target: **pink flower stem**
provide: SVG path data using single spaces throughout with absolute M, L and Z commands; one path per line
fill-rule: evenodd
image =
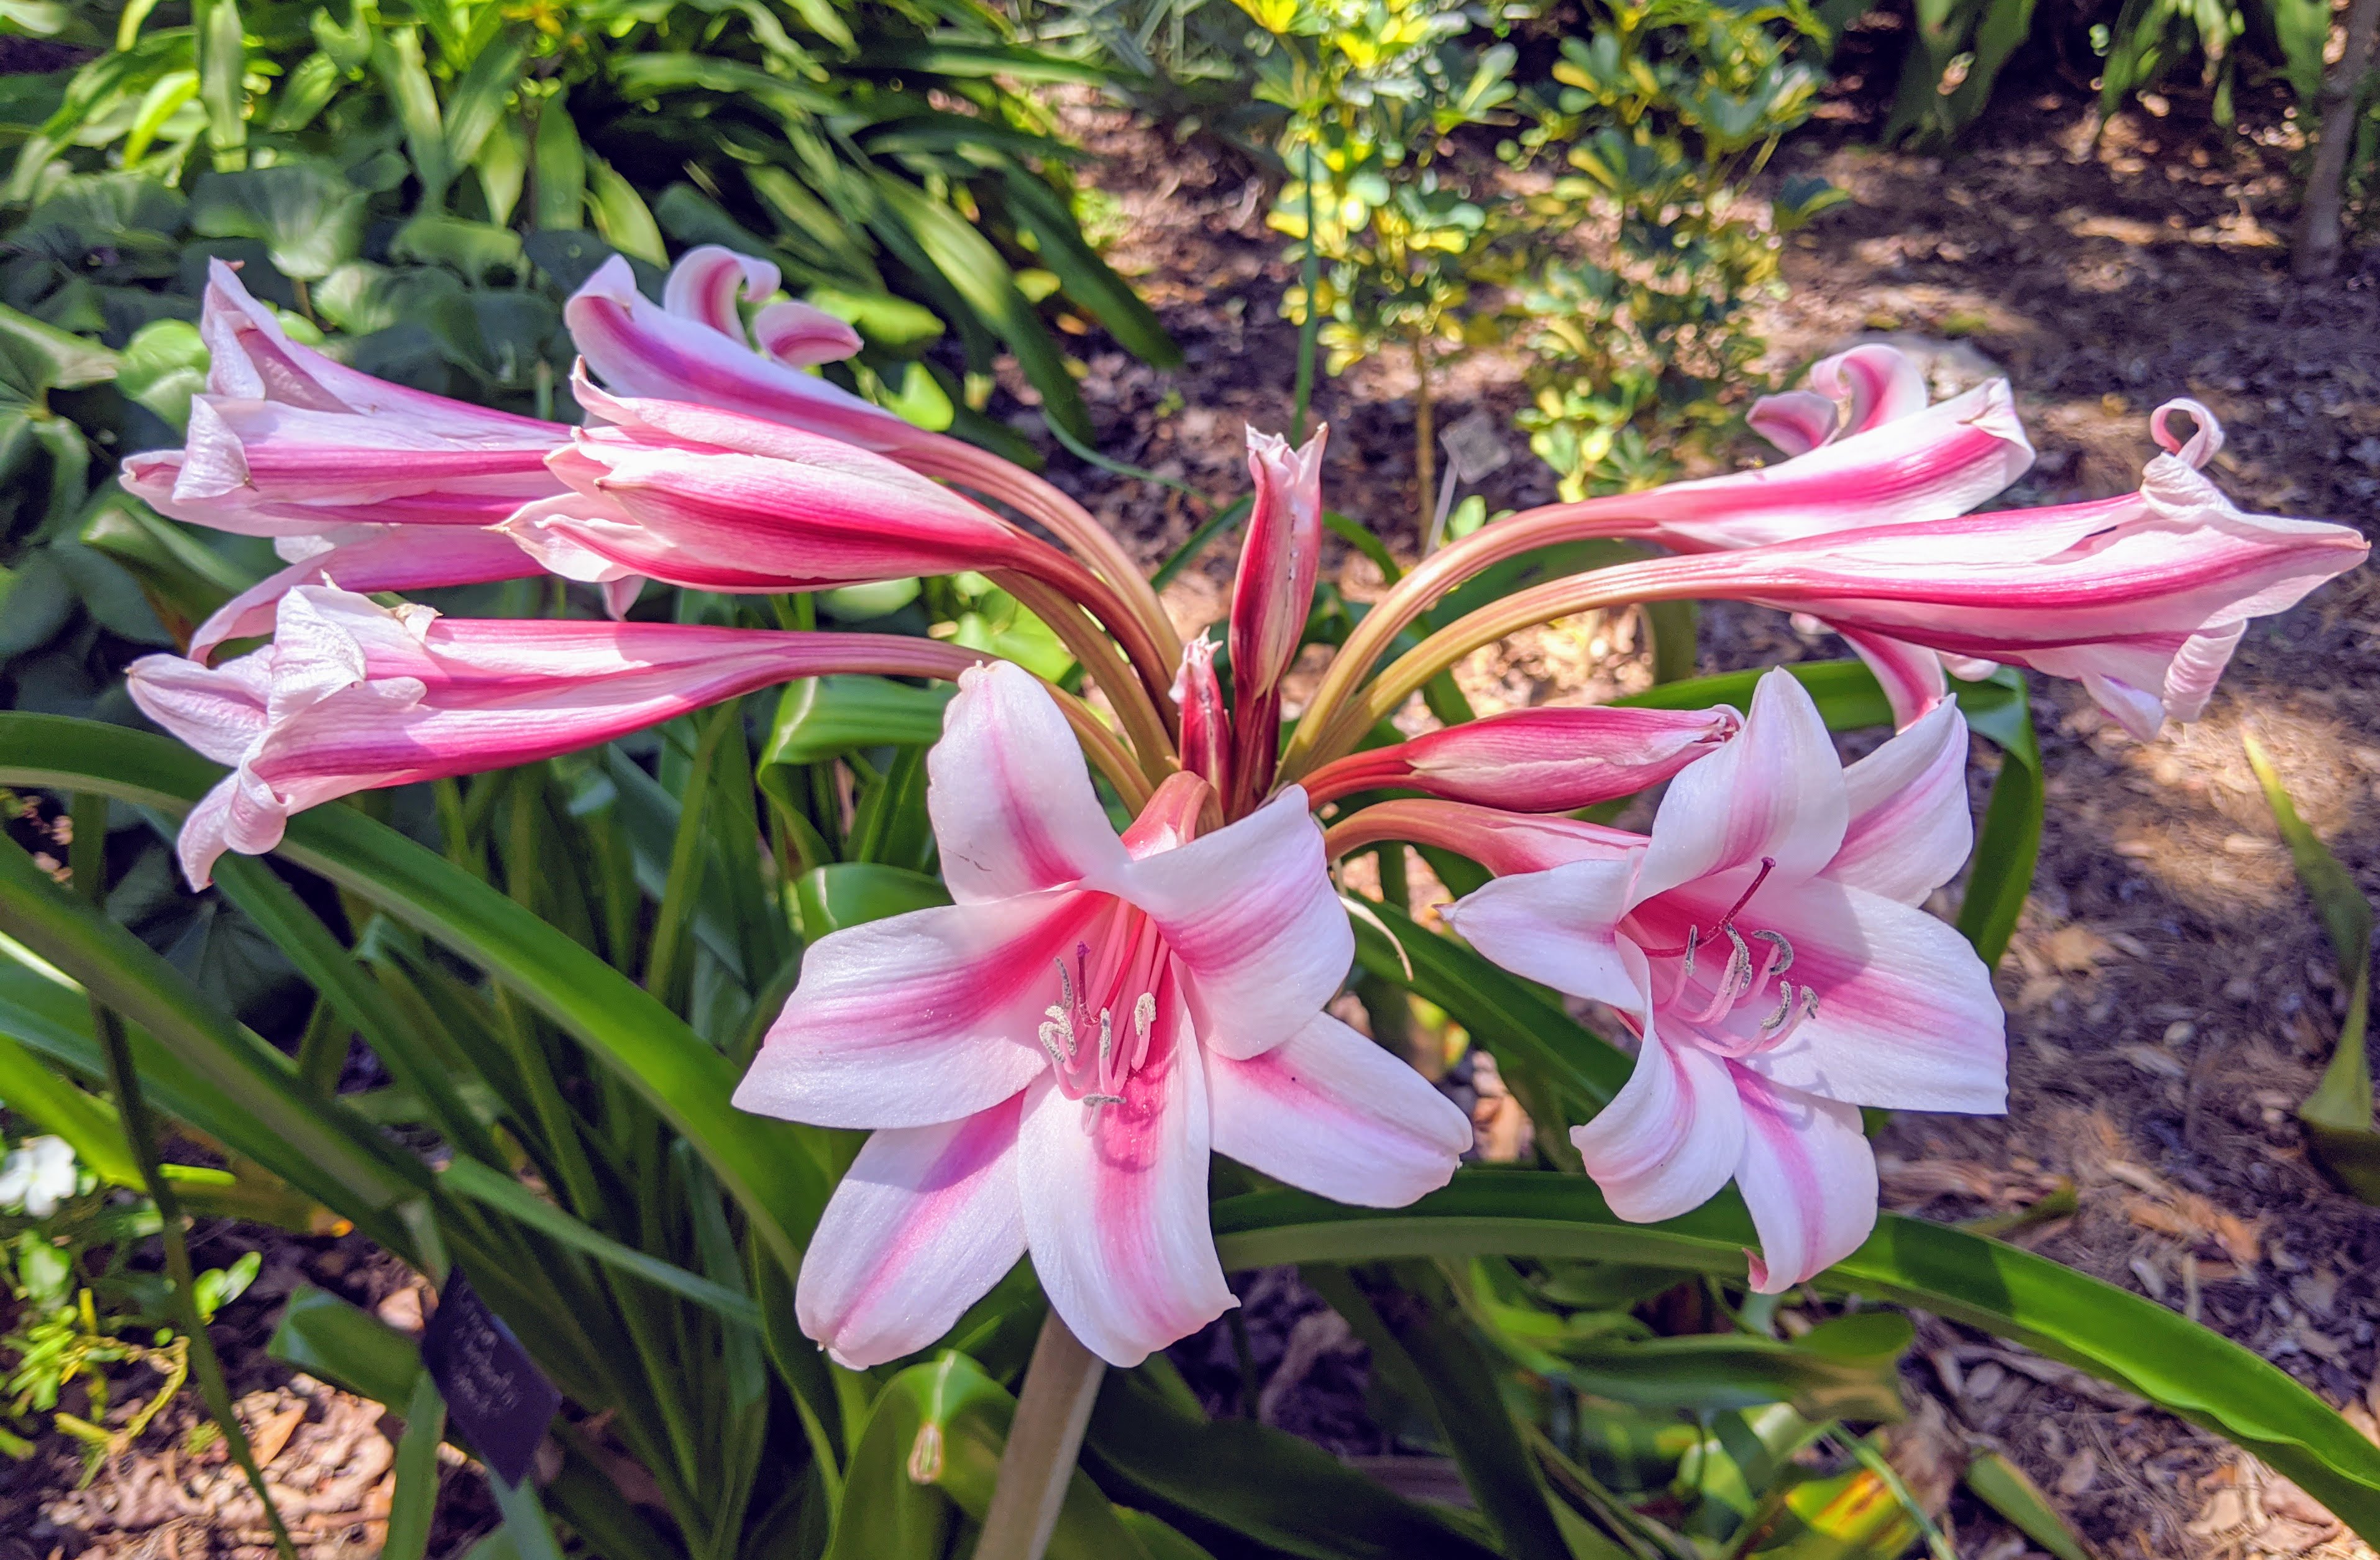
M 1367 611 L 1333 658 L 1282 755 L 1280 771 L 1284 779 L 1294 779 L 1320 762 L 1315 752 L 1324 726 L 1399 633 L 1444 594 L 1484 568 L 1535 550 L 1572 541 L 1641 536 L 1655 529 L 1628 494 L 1539 507 L 1499 520 L 1427 557 Z
M 1514 594 L 1457 620 L 1387 667 L 1353 701 L 1346 697 L 1361 669 L 1338 676 L 1355 647 L 1354 635 L 1332 665 L 1300 726 L 1281 768 L 1286 783 L 1349 750 L 1363 732 L 1391 713 L 1434 676 L 1474 651 L 1524 628 L 1582 612 L 1658 600 L 1684 599 L 1724 592 L 1730 577 L 1713 568 L 1731 569 L 1734 587 L 1741 589 L 1742 570 L 1730 555 L 1703 557 L 1660 558 L 1561 578 Z M 1384 600 L 1358 628 L 1368 628 L 1388 603 Z M 1375 646 L 1363 663 L 1378 655 Z
M 1106 1370 L 1105 1362 L 1084 1347 L 1052 1309 L 1047 1316 L 1026 1371 L 974 1560 L 1042 1560 L 1072 1479 L 1087 1421 Z
M 988 576 L 1044 622 L 1075 657 L 1094 683 L 1106 693 L 1135 754 L 1135 770 L 1151 783 L 1176 768 L 1172 736 L 1163 713 L 1172 707 L 1151 698 L 1145 684 L 1073 597 L 1044 579 L 1001 569 Z

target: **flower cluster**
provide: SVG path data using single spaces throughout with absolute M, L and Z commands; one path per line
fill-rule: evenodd
M 130 676 L 141 709 L 232 771 L 188 819 L 181 859 L 198 885 L 222 852 L 273 849 L 293 812 L 355 791 L 513 765 L 597 743 L 783 680 L 842 671 L 955 680 L 942 738 L 929 753 L 928 808 L 952 902 L 823 935 L 735 1097 L 746 1110 L 873 1133 L 836 1190 L 800 1275 L 800 1324 L 844 1363 L 868 1366 L 928 1346 L 1026 1253 L 1058 1314 L 1101 1358 L 1131 1364 L 1233 1305 L 1207 1223 L 1208 1153 L 1338 1200 L 1401 1206 L 1447 1183 L 1472 1138 L 1464 1115 L 1395 1057 L 1330 1015 L 1354 945 L 1330 862 L 1385 841 L 1455 851 L 1494 874 L 1444 918 L 1488 959 L 1610 1010 L 1637 1040 L 1631 1081 L 1572 1139 L 1617 1214 L 1674 1217 L 1735 1182 L 1758 1234 L 1749 1281 L 1769 1292 L 1803 1283 L 1860 1245 L 1876 1220 L 1876 1176 L 1858 1107 L 1993 1112 L 2005 1102 L 2003 1019 L 1982 961 L 1922 904 L 1968 857 L 1967 731 L 1947 681 L 2007 664 L 2075 680 L 2138 737 L 2199 713 L 2249 618 L 2282 610 L 2365 555 L 2346 527 L 2241 513 L 2202 474 L 2222 434 L 2204 407 L 2178 401 L 2152 420 L 2162 450 L 2131 494 L 2057 508 L 1969 513 L 2027 469 L 2032 454 L 2004 382 L 1937 404 L 1900 353 L 1855 347 L 1751 415 L 1787 457 L 1761 469 L 1509 516 L 1424 560 L 1361 618 L 1289 724 L 1285 677 L 1303 645 L 1321 558 L 1323 444 L 1249 434 L 1252 505 L 1223 641 L 1181 642 L 1128 550 L 1063 493 L 999 457 L 905 422 L 814 372 L 859 347 L 843 322 L 783 299 L 768 263 L 710 247 L 686 256 L 656 305 L 615 261 L 570 300 L 579 427 L 518 418 L 379 383 L 299 344 L 217 262 L 201 327 L 213 359 L 183 448 L 128 459 L 125 486 L 178 519 L 274 538 L 289 567 L 227 603 L 181 656 L 150 656 Z M 1594 606 L 1726 596 L 1804 614 L 1838 631 L 1877 673 L 1901 729 L 1846 767 L 1801 683 L 1772 671 L 1747 711 L 1522 710 L 1381 746 L 1382 724 L 1457 658 L 1515 629 Z M 766 596 L 964 569 L 984 572 L 1050 626 L 1087 679 L 1079 697 L 993 657 L 925 639 L 627 621 L 643 583 Z M 600 587 L 613 620 L 468 621 L 364 595 L 548 574 Z M 1407 635 L 1450 591 L 1501 559 L 1598 536 L 1657 545 L 1662 555 L 1549 581 Z M 1648 834 L 1581 822 L 1576 812 L 1666 784 Z M 216 665 L 218 648 L 270 630 L 270 644 Z

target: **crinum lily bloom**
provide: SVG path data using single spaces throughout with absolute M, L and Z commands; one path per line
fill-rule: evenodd
M 1207 1163 L 1210 1150 L 1323 1195 L 1366 1205 L 1398 1206 L 1446 1183 L 1472 1136 L 1466 1116 L 1402 1062 L 1322 1012 L 1352 960 L 1353 936 L 1324 865 L 1320 835 L 1295 786 L 1233 824 L 1199 835 L 1208 783 L 1185 772 L 1166 781 L 1121 839 L 1106 817 L 1061 715 L 1038 680 L 1001 663 L 965 673 L 929 761 L 929 805 L 953 903 L 832 932 L 808 949 L 800 981 L 735 1097 L 741 1108 L 817 1125 L 876 1129 L 834 1194 L 806 1257 L 795 1297 L 802 1328 L 846 1365 L 869 1366 L 929 1346 L 1028 1250 L 1053 1308 L 1088 1348 L 1127 1367 L 1233 1306 L 1208 1230 Z
M 141 657 L 128 669 L 128 689 L 139 708 L 198 751 L 235 768 L 188 815 L 178 840 L 180 861 L 193 888 L 203 887 L 225 849 L 254 855 L 278 847 L 289 815 L 353 792 L 517 765 L 607 741 L 722 700 L 802 676 L 845 670 L 951 677 L 978 658 L 961 648 L 898 636 L 742 630 L 697 625 L 447 618 L 421 604 L 386 610 L 365 596 L 330 587 L 298 586 L 280 598 L 273 644 L 215 667 L 168 654 Z
M 1857 1249 L 1876 1222 L 1877 1179 L 1858 1106 L 1991 1114 L 2006 1107 L 2004 1018 L 1981 959 L 1952 928 L 1914 908 L 1962 863 L 1973 841 L 1963 778 L 1967 732 L 1955 705 L 1944 703 L 1867 758 L 1844 769 L 1810 697 L 1789 674 L 1774 670 L 1761 680 L 1742 735 L 1673 779 L 1647 838 L 1635 842 L 1581 825 L 1527 830 L 1526 849 L 1563 863 L 1499 878 L 1450 908 L 1447 920 L 1485 956 L 1518 973 L 1612 1007 L 1641 1037 L 1631 1080 L 1572 1140 L 1616 1214 L 1639 1223 L 1681 1215 L 1735 1180 L 1761 1239 L 1749 1272 L 1755 1289 L 1779 1293 Z

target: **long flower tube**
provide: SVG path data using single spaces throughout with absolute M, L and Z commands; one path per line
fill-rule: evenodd
M 1218 1152 L 1293 1185 L 1364 1206 L 1399 1206 L 1446 1183 L 1472 1139 L 1468 1119 L 1408 1066 L 1323 1012 L 1353 957 L 1353 936 L 1324 867 L 1320 835 L 1294 787 L 1224 828 L 1204 831 L 1208 784 L 1186 771 L 1169 778 L 1119 838 L 1038 683 L 1012 664 L 965 674 L 929 761 L 928 804 L 953 903 L 830 933 L 807 950 L 800 981 L 735 1096 L 740 1108 L 811 1124 L 873 1131 L 827 1207 L 796 1285 L 799 1324 L 844 1364 L 862 1369 L 929 1346 L 1027 1251 L 1055 1312 L 1103 1360 L 1130 1367 L 1232 1307 L 1208 1223 L 1208 1158 Z
M 2006 381 L 1997 380 L 1938 404 L 1911 411 L 1907 393 L 1869 392 L 1854 403 L 1848 433 L 1804 429 L 1821 443 L 1772 467 L 1524 511 L 1488 525 L 1422 560 L 1366 612 L 1331 661 L 1308 709 L 1331 707 L 1349 694 L 1399 635 L 1451 589 L 1497 563 L 1563 542 L 1595 539 L 1633 540 L 1682 552 L 1706 552 L 1818 537 L 1846 530 L 1945 518 L 1965 512 L 2010 485 L 2034 458 Z M 1312 727 L 1301 726 L 1283 759 L 1290 774 L 1306 762 Z M 1841 368 L 1842 378 L 1857 381 L 1878 370 L 1871 360 L 1862 372 Z M 1888 347 L 1845 354 L 1845 359 L 1882 353 L 1906 362 Z
M 953 678 L 987 658 L 976 652 L 905 636 L 740 630 L 694 625 L 443 618 L 427 606 L 384 609 L 360 594 L 301 585 L 280 598 L 273 644 L 215 668 L 172 654 L 143 657 L 128 669 L 128 690 L 140 709 L 195 750 L 236 768 L 188 816 L 179 841 L 179 859 L 193 888 L 206 885 L 212 863 L 226 848 L 251 855 L 276 847 L 290 814 L 353 792 L 513 766 L 599 744 L 715 702 L 795 678 L 843 672 Z M 1097 727 L 1096 716 L 1064 712 Z
M 2006 1107 L 2005 1020 L 1985 967 L 1958 932 L 1916 907 L 1965 861 L 1973 837 L 1964 782 L 1968 733 L 1955 706 L 1945 704 L 1860 762 L 1844 769 L 1809 693 L 1779 669 L 1761 679 L 1742 735 L 1672 780 L 1648 835 L 1542 830 L 1518 850 L 1509 838 L 1470 848 L 1475 856 L 1538 855 L 1498 863 L 1502 875 L 1447 909 L 1448 921 L 1483 955 L 1510 969 L 1614 1008 L 1641 1040 L 1629 1084 L 1572 1138 L 1616 1214 L 1641 1223 L 1682 1215 L 1734 1180 L 1749 1207 L 1762 1247 L 1750 1260 L 1751 1286 L 1773 1294 L 1802 1283 L 1858 1248 L 1876 1222 L 1877 1176 L 1858 1106 L 1996 1114 Z
M 1566 812 L 1637 793 L 1672 775 L 1734 735 L 1741 721 L 1730 708 L 1682 711 L 1587 706 L 1524 709 L 1485 717 L 1390 746 L 1362 750 L 1325 765 L 1304 781 L 1315 807 L 1367 789 L 1411 789 L 1435 797 L 1527 812 Z
M 546 567 L 569 579 L 598 582 L 646 578 L 714 592 L 772 593 L 968 569 L 1039 582 L 1024 592 L 1111 699 L 1152 778 L 1172 742 L 1167 690 L 1173 669 L 1120 600 L 1080 563 L 956 493 L 883 457 L 829 437 L 716 408 L 609 395 L 581 382 L 577 387 L 589 412 L 609 425 L 578 431 L 571 445 L 552 455 L 549 465 L 572 492 L 526 506 L 501 528 Z M 1082 616 L 1086 606 L 1099 614 L 1105 634 Z M 1131 660 L 1118 659 L 1110 634 Z
M 643 297 L 625 261 L 615 258 L 591 276 L 565 305 L 565 323 L 586 362 L 613 394 L 695 403 L 808 431 L 882 454 L 917 471 L 966 487 L 1010 506 L 1049 528 L 1115 591 L 1169 665 L 1180 652 L 1171 626 L 1132 555 L 1103 525 L 1054 487 L 1009 462 L 948 436 L 920 429 L 828 381 L 759 354 L 715 312 L 708 319 L 687 319 Z M 719 265 L 716 256 L 700 250 L 681 264 Z
M 1733 552 L 1637 563 L 1552 581 L 1512 595 L 1439 631 L 1334 710 L 1319 692 L 1293 744 L 1286 778 L 1335 756 L 1448 664 L 1514 630 L 1579 612 L 1653 600 L 1728 597 L 1812 614 L 1869 650 L 1900 642 L 1964 658 L 2009 663 L 2078 680 L 2136 737 L 2154 737 L 2165 717 L 2197 718 L 2249 618 L 2284 611 L 2318 585 L 2363 562 L 2370 546 L 2354 530 L 2331 523 L 2243 514 L 2190 464 L 2188 448 L 2152 460 L 2140 491 L 2119 499 L 1877 527 Z
M 419 392 L 363 374 L 293 340 L 270 309 L 248 294 L 229 263 L 212 261 L 200 326 L 211 352 L 207 390 L 193 397 L 184 447 L 128 456 L 121 479 L 127 489 L 175 518 L 245 534 L 303 537 L 361 522 L 466 527 L 492 525 L 527 499 L 559 491 L 542 462 L 568 435 L 567 428 Z
M 231 599 L 197 628 L 186 653 L 203 664 L 224 641 L 272 633 L 280 600 L 291 590 L 303 585 L 332 585 L 361 594 L 478 584 L 543 576 L 547 570 L 501 530 L 443 526 L 429 532 L 413 527 L 363 525 L 310 537 L 277 538 L 276 549 L 290 564 Z M 642 581 L 632 576 L 603 586 L 613 616 L 624 615 Z

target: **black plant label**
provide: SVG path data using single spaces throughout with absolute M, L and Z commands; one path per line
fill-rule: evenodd
M 510 1329 L 475 1295 L 459 1266 L 452 1269 L 421 1343 L 421 1359 L 447 1405 L 452 1421 L 488 1466 L 510 1486 L 519 1486 L 529 1472 L 538 1447 L 561 1404 L 562 1393 L 541 1371 Z

